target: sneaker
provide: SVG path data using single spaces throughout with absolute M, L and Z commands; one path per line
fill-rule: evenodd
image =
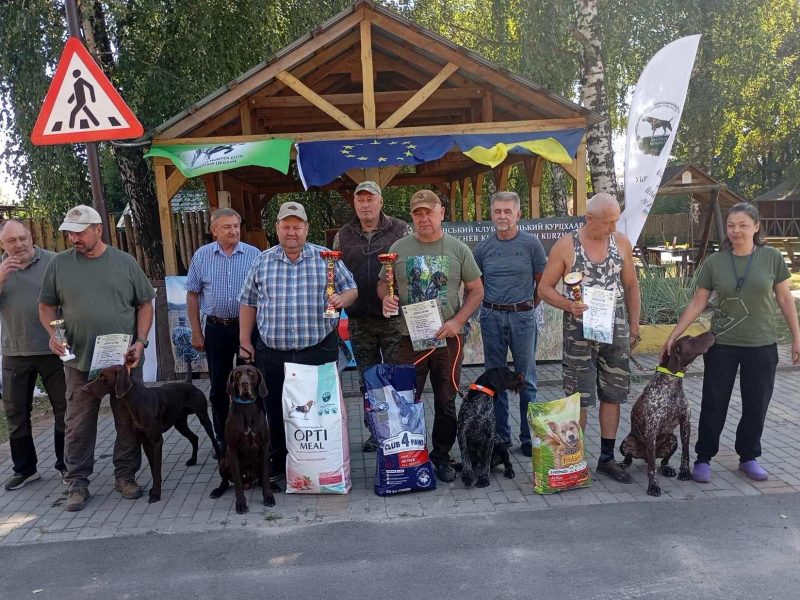
M 701 463 L 696 462 L 693 469 L 692 474 L 692 480 L 696 482 L 703 483 L 711 483 L 711 469 L 710 464 L 705 462 Z
M 115 482 L 114 490 L 121 493 L 124 498 L 133 500 L 140 498 L 143 494 L 143 490 L 135 480 L 131 480 L 123 481 L 119 480 Z
M 379 443 L 373 435 L 369 435 L 371 436 L 363 443 L 362 448 L 362 452 L 376 452 L 379 447 Z
M 530 442 L 523 442 L 521 446 L 521 453 L 525 456 L 530 458 L 532 455 L 532 443 Z
M 596 473 L 605 475 L 618 482 L 628 484 L 633 482 L 632 476 L 618 463 L 613 459 L 605 461 L 599 461 L 596 468 Z
M 759 465 L 755 459 L 754 459 L 739 463 L 739 470 L 743 472 L 751 479 L 757 481 L 764 481 L 768 479 L 768 473 L 764 468 Z
M 75 512 L 80 511 L 86 507 L 90 498 L 90 494 L 87 488 L 76 488 L 69 491 L 64 507 L 64 511 Z
M 456 473 L 454 469 L 449 462 L 435 464 L 435 469 L 436 477 L 441 481 L 445 483 L 453 482 L 456 478 Z
M 6 481 L 4 485 L 5 490 L 10 491 L 19 489 L 31 482 L 40 479 L 40 476 L 38 472 L 33 472 L 32 474 L 26 475 L 15 473 L 8 479 Z

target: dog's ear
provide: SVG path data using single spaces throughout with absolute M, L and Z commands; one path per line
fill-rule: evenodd
M 684 364 L 685 347 L 683 346 L 691 339 L 689 336 L 685 336 L 678 339 L 673 345 L 667 364 L 667 368 L 672 372 L 676 372 L 680 370 Z
M 256 371 L 259 383 L 258 386 L 258 396 L 261 398 L 266 398 L 268 395 L 268 393 L 264 378 L 263 377 L 260 370 L 256 368 Z
M 580 423 L 574 420 L 571 420 L 570 423 L 572 425 L 578 430 L 582 429 L 580 427 Z
M 121 398 L 127 395 L 133 387 L 133 384 L 128 369 L 122 366 L 114 370 L 116 373 L 116 381 L 114 391 L 116 398 Z
M 233 398 L 235 391 L 235 376 L 236 370 L 235 372 L 235 368 L 229 375 L 227 383 L 227 387 L 226 390 L 228 398 Z
M 552 433 L 557 434 L 558 432 L 558 425 L 556 422 L 552 421 L 547 421 L 546 423 L 549 428 L 552 432 Z

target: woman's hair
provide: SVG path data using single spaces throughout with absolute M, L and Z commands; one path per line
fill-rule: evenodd
M 755 224 L 759 224 L 760 218 L 758 210 L 756 206 L 748 202 L 740 202 L 730 208 L 726 216 L 726 221 L 727 223 L 727 218 L 736 213 L 744 213 L 750 217 Z M 761 227 L 753 234 L 753 241 L 756 246 L 762 246 L 766 244 L 761 238 Z M 726 235 L 721 247 L 730 249 L 731 247 L 730 241 Z

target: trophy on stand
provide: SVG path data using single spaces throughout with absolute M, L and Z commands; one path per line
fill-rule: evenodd
M 378 255 L 378 260 L 384 265 L 386 272 L 386 281 L 388 289 L 388 295 L 391 297 L 395 295 L 394 284 L 394 264 L 398 257 L 398 253 L 385 253 Z M 397 308 L 392 311 L 384 311 L 384 317 L 388 317 L 400 314 Z
M 341 259 L 343 253 L 339 251 L 333 251 L 328 250 L 320 252 L 320 256 L 327 261 L 327 279 L 325 295 L 328 302 L 323 316 L 327 319 L 334 319 L 339 318 L 339 311 L 334 308 L 330 303 L 330 299 L 335 292 L 335 263 Z
M 63 347 L 66 351 L 65 355 L 60 355 L 60 360 L 65 361 L 74 360 L 76 357 L 69 348 L 66 336 L 64 319 L 59 320 L 50 321 L 50 325 L 54 328 L 54 336 L 56 339 Z
M 575 271 L 565 275 L 563 278 L 564 283 L 570 292 L 573 299 L 576 303 L 583 304 L 583 297 L 581 284 L 583 279 L 583 273 L 579 271 Z M 576 321 L 581 321 L 581 317 L 575 317 Z

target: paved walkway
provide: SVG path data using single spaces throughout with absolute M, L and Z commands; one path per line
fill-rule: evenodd
M 130 534 L 289 527 L 321 522 L 394 520 L 418 517 L 440 516 L 632 502 L 654 502 L 800 492 L 800 404 L 800 369 L 781 368 L 763 436 L 764 455 L 760 462 L 771 472 L 769 481 L 756 483 L 737 472 L 738 459 L 733 450 L 736 425 L 740 416 L 738 389 L 734 395 L 718 458 L 714 459 L 714 482 L 705 485 L 662 478 L 663 496 L 656 499 L 645 494 L 647 480 L 644 463 L 637 461 L 632 469 L 635 484 L 621 485 L 604 477 L 594 479 L 590 488 L 542 497 L 532 491 L 531 464 L 515 447 L 512 453 L 517 478 L 507 481 L 499 470 L 494 471 L 490 488 L 465 488 L 460 480 L 432 491 L 382 498 L 374 495 L 375 454 L 363 454 L 359 448 L 366 435 L 362 425 L 362 409 L 355 372 L 345 372 L 342 379 L 350 418 L 352 492 L 341 496 L 277 494 L 277 505 L 269 510 L 260 504 L 260 490 L 249 490 L 250 514 L 235 514 L 232 490 L 218 500 L 209 499 L 209 493 L 218 483 L 215 461 L 211 457 L 210 443 L 195 420 L 191 424 L 201 437 L 199 464 L 191 468 L 183 465 L 191 452 L 187 441 L 172 429 L 165 438 L 162 501 L 148 505 L 146 496 L 132 502 L 113 492 L 113 467 L 110 459 L 114 438 L 113 420 L 107 405 L 101 410 L 91 502 L 81 513 L 63 512 L 64 486 L 53 469 L 52 422 L 44 418 L 34 426 L 42 479 L 14 492 L 0 491 L 0 546 L 18 543 L 97 538 Z M 540 399 L 551 400 L 560 397 L 560 364 L 540 365 Z M 699 360 L 685 380 L 686 395 L 691 401 L 696 426 L 702 381 Z M 593 467 L 600 446 L 596 412 L 591 413 L 587 430 L 587 459 Z M 7 443 L 0 446 L 0 481 L 11 475 L 12 467 Z M 632 387 L 631 399 L 638 397 L 650 373 L 640 373 Z M 147 490 L 151 483 L 145 458 L 138 480 Z M 619 439 L 629 432 L 629 404 L 624 409 Z M 481 370 L 468 367 L 462 380 L 473 382 Z M 640 362 L 650 370 L 656 357 L 640 357 Z M 207 379 L 195 383 L 208 393 Z M 788 349 L 780 349 L 784 366 Z M 429 427 L 433 420 L 429 409 L 426 416 Z M 512 410 L 515 432 L 519 423 Z M 431 400 L 429 389 L 423 399 Z

